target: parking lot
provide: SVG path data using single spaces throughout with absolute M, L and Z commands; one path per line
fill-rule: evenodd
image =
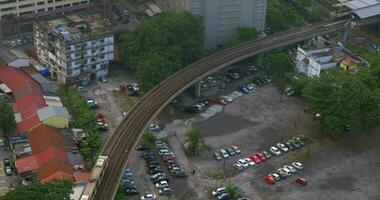
M 202 128 L 206 143 L 212 148 L 212 152 L 206 152 L 198 158 L 193 158 L 189 160 L 185 157 L 179 157 L 197 170 L 197 174 L 192 177 L 199 199 L 212 199 L 211 191 L 227 182 L 240 186 L 251 199 L 379 199 L 380 192 L 376 189 L 379 185 L 379 179 L 380 161 L 376 156 L 379 152 L 379 135 L 353 136 L 336 141 L 321 133 L 315 120 L 303 112 L 305 105 L 300 99 L 293 97 L 284 97 L 282 103 L 276 88 L 272 86 L 264 86 L 254 93 L 237 98 L 234 102 L 224 107 L 221 112 L 207 119 L 197 118 L 193 125 Z M 272 155 L 272 159 L 266 161 L 256 166 L 239 173 L 233 166 L 240 158 L 246 157 L 257 151 L 264 150 L 268 152 L 270 147 L 280 142 L 284 142 L 296 134 L 304 134 L 310 136 L 313 142 L 300 149 L 278 156 Z M 264 176 L 274 172 L 284 165 L 288 165 L 295 161 L 303 163 L 304 170 L 298 172 L 294 175 L 278 182 L 274 185 L 269 185 L 262 180 Z M 180 146 L 183 141 L 184 134 L 191 129 L 191 124 L 180 121 L 176 121 L 166 126 L 169 132 L 176 132 L 175 136 L 171 136 L 170 145 Z M 212 153 L 222 148 L 229 147 L 236 144 L 241 150 L 241 156 L 235 156 L 226 160 L 225 180 L 223 178 L 223 161 L 217 161 L 212 157 Z M 302 186 L 294 182 L 297 177 L 304 177 L 308 182 L 308 186 Z

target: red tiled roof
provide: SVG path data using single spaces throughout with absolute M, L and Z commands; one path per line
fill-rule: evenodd
M 36 170 L 39 166 L 38 162 L 37 161 L 35 156 L 29 156 L 27 157 L 26 157 L 19 159 L 16 160 L 16 166 L 18 173 L 21 173 L 29 171 Z
M 37 126 L 30 131 L 28 135 L 28 139 L 31 146 L 33 155 L 35 155 L 39 154 L 44 151 L 50 147 L 54 147 L 63 151 L 65 150 L 65 146 L 62 137 L 59 133 L 57 129 L 41 124 Z
M 18 134 L 20 134 L 28 132 L 41 123 L 37 114 L 35 112 L 35 114 L 26 119 L 22 119 L 22 121 L 17 124 Z
M 30 93 L 42 94 L 42 91 L 40 86 L 24 72 L 18 69 L 17 69 L 7 66 L 8 67 L 4 67 L 0 68 L 0 81 L 4 82 L 12 91 L 15 95 L 16 99 L 21 97 Z
M 38 168 L 38 171 L 37 169 L 39 179 L 42 183 L 46 183 L 53 180 L 57 179 L 74 181 L 73 171 L 72 170 L 72 166 L 67 162 L 62 161 L 58 160 L 53 160 Z
M 35 155 L 36 159 L 40 166 L 43 165 L 49 161 L 54 159 L 61 160 L 69 162 L 68 157 L 66 152 L 58 149 L 54 147 L 50 147 L 41 153 L 37 155 Z M 33 148 L 32 151 L 33 153 Z
M 88 182 L 88 181 L 90 178 L 90 174 L 86 172 L 81 172 L 77 171 L 79 172 L 74 172 L 74 178 L 76 183 L 84 182 Z

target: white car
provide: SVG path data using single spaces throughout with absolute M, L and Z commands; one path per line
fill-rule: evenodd
M 242 164 L 236 163 L 233 165 L 238 171 L 240 171 L 244 170 L 244 166 Z
M 227 103 L 231 103 L 233 100 L 234 99 L 230 96 L 226 95 L 220 97 L 225 100 Z
M 164 188 L 169 187 L 169 185 L 167 181 L 161 181 L 157 183 L 156 182 L 156 186 L 155 184 L 156 188 L 160 189 Z
M 226 188 L 225 187 L 221 187 L 219 188 L 215 189 L 217 190 L 212 191 L 212 195 L 215 196 L 219 195 L 219 194 L 227 192 Z
M 281 143 L 277 143 L 277 147 L 281 149 L 282 151 L 286 153 L 287 152 L 289 151 L 288 147 L 285 147 L 287 146 Z
M 291 176 L 292 174 L 290 170 L 287 168 L 283 167 L 277 170 L 281 172 L 282 172 L 288 176 Z
M 249 166 L 249 165 L 246 161 L 245 159 L 239 159 L 237 163 L 242 165 L 244 168 L 248 168 Z
M 152 131 L 158 131 L 160 128 L 160 126 L 154 123 L 150 123 L 149 126 L 149 130 Z
M 209 76 L 208 78 L 207 76 L 207 80 L 208 82 L 214 84 L 212 83 L 216 83 L 216 81 L 213 77 Z
M 302 170 L 303 169 L 303 165 L 299 162 L 293 162 L 292 165 L 293 167 L 299 170 Z
M 273 146 L 270 148 L 270 150 L 273 154 L 278 156 L 281 155 L 281 151 L 277 148 Z
M 229 155 L 226 150 L 222 149 L 220 151 L 221 156 L 226 159 L 227 158 L 229 158 Z
M 281 180 L 280 174 L 279 176 L 277 173 L 273 173 L 273 174 L 268 175 L 271 176 L 277 181 Z
M 142 195 L 140 199 L 143 200 L 156 200 L 156 195 L 150 193 L 146 193 L 143 197 Z
M 297 172 L 296 168 L 292 167 L 294 166 L 285 165 L 284 167 L 286 167 L 288 169 L 294 174 Z
M 232 148 L 235 152 L 236 154 L 240 154 L 241 152 L 241 150 L 236 146 L 232 146 Z
M 252 167 L 256 165 L 255 164 L 252 160 L 248 158 L 244 158 L 244 159 L 248 164 L 251 168 Z

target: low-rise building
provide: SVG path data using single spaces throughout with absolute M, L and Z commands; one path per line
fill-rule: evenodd
M 34 24 L 34 40 L 37 51 L 38 60 L 49 69 L 52 78 L 56 80 L 60 83 L 77 83 L 83 80 L 104 78 L 108 73 L 108 69 L 109 61 L 114 59 L 114 40 L 113 33 L 101 14 L 93 14 L 73 14 L 58 18 L 46 21 L 39 21 Z

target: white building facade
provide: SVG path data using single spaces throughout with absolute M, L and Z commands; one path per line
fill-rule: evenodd
M 34 28 L 35 47 L 37 48 L 38 59 L 50 72 L 52 78 L 57 80 L 58 83 L 72 83 L 78 81 L 81 79 L 100 79 L 106 77 L 108 74 L 108 69 L 109 61 L 114 59 L 114 38 L 113 34 L 105 23 L 102 18 L 96 26 L 103 26 L 102 30 L 96 29 L 95 31 L 92 27 L 96 21 L 90 22 L 85 21 L 77 22 L 74 27 L 70 27 L 69 23 L 61 23 L 66 21 L 62 19 L 57 19 L 49 22 L 44 21 L 35 23 Z
M 314 50 L 308 50 L 310 51 L 305 50 L 300 47 L 297 48 L 297 53 L 295 61 L 298 72 L 303 73 L 310 77 L 317 76 L 319 76 L 322 70 L 325 70 L 334 68 L 337 66 L 337 62 L 341 60 L 341 58 L 338 58 L 334 55 L 330 53 L 333 50 L 330 48 L 326 48 Z

